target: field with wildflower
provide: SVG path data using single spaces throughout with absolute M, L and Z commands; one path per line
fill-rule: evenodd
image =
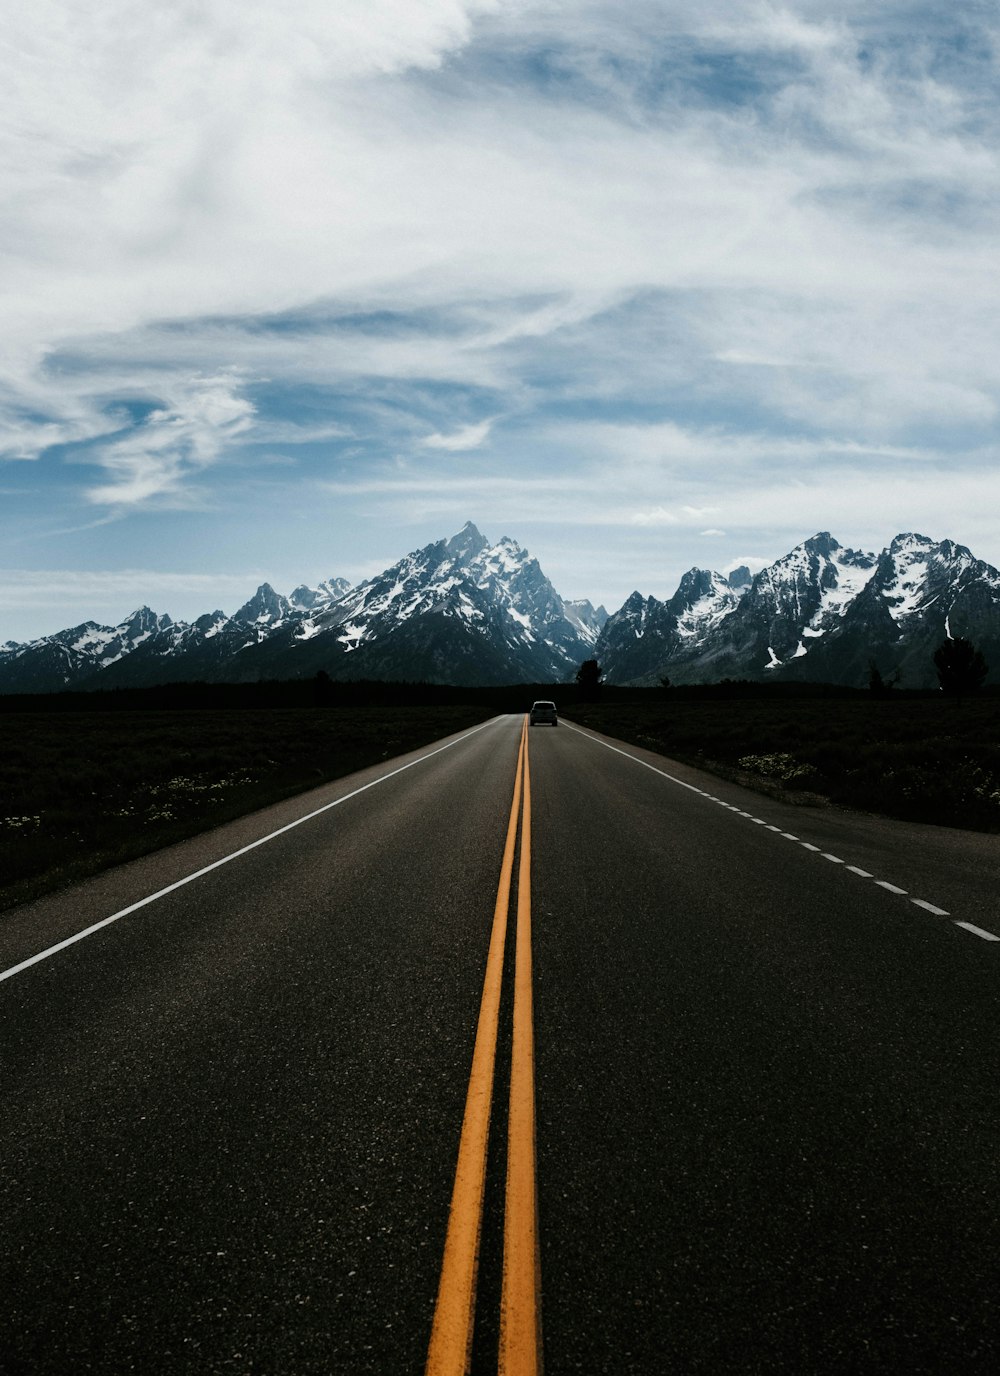
M 958 701 L 941 697 L 898 694 L 882 699 L 860 694 L 855 697 L 691 700 L 668 691 L 642 702 L 600 702 L 567 707 L 567 714 L 581 724 L 786 799 L 812 805 L 835 804 L 909 820 L 1000 832 L 1000 696 L 985 696 Z
M 6 713 L 0 716 L 0 909 L 114 864 L 131 859 L 295 793 L 407 751 L 483 720 L 492 713 L 477 705 L 446 706 L 220 711 Z

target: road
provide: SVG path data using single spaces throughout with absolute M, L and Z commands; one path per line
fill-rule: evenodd
M 521 1264 L 527 1340 L 507 1337 L 506 1372 L 586 1373 L 994 1373 L 1000 1360 L 999 845 L 995 838 L 782 804 L 570 724 L 524 732 L 520 717 L 507 717 L 261 812 L 0 918 L 2 1121 L 1 1373 L 423 1373 L 438 1311 L 456 1296 L 444 1259 L 452 1199 L 484 1182 L 471 1370 L 496 1372 L 502 1303 L 512 1326 Z M 483 1033 L 493 1091 L 487 1154 L 456 1187 L 456 1163 L 469 1093 L 474 1041 L 489 999 L 489 949 L 497 978 L 495 1047 Z M 507 1197 L 508 1154 L 536 1184 Z M 515 961 L 520 962 L 520 1032 L 513 1034 Z

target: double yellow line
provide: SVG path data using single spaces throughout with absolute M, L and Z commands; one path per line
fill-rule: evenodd
M 498 1372 L 503 1376 L 537 1376 L 541 1369 L 540 1281 L 535 1154 L 534 1042 L 533 1037 L 530 878 L 531 854 L 531 801 L 528 753 L 528 719 L 522 725 L 514 789 L 496 901 L 437 1298 L 425 1376 L 467 1376 L 471 1358 L 478 1267 L 505 944 L 519 819 L 520 843 L 517 896 L 513 1028 Z

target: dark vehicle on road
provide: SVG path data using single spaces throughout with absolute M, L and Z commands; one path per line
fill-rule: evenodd
M 535 701 L 532 705 L 529 715 L 529 722 L 531 726 L 541 723 L 557 726 L 558 722 L 557 710 L 554 701 Z

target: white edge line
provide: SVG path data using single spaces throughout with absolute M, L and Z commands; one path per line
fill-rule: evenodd
M 500 720 L 498 716 L 428 753 L 295 820 L 288 824 L 99 921 L 0 973 L 0 983 L 63 950 L 105 927 L 287 832 L 450 748 Z
M 927 901 L 920 899 L 912 899 L 913 904 L 930 913 L 937 916 L 950 916 L 949 912 Z
M 694 793 L 701 794 L 702 790 L 660 769 L 632 754 L 608 743 L 570 723 L 564 722 L 572 730 L 598 744 L 635 762 L 661 776 Z M 740 815 L 751 816 L 747 812 Z
M 955 920 L 954 925 L 961 927 L 988 941 L 1000 941 L 1000 936 L 996 935 L 967 922 Z
M 680 779 L 617 747 L 611 745 L 567 722 L 571 729 L 599 744 L 649 769 L 653 772 L 697 794 L 702 791 Z M 955 924 L 989 941 L 1000 941 L 1000 937 L 966 922 L 955 920 Z M 910 900 L 917 905 L 939 916 L 948 916 L 948 913 L 922 900 Z M 906 896 L 907 891 L 886 881 L 875 881 L 877 885 L 893 893 Z M 846 866 L 849 871 L 863 878 L 873 878 L 871 874 L 857 866 Z M 732 806 L 731 804 L 722 804 L 741 815 L 751 819 L 752 815 Z M 819 848 L 807 842 L 798 842 L 807 850 L 820 853 Z M 837 857 L 824 853 L 824 857 L 836 863 L 845 863 Z M 780 833 L 790 840 L 799 840 L 788 833 Z

